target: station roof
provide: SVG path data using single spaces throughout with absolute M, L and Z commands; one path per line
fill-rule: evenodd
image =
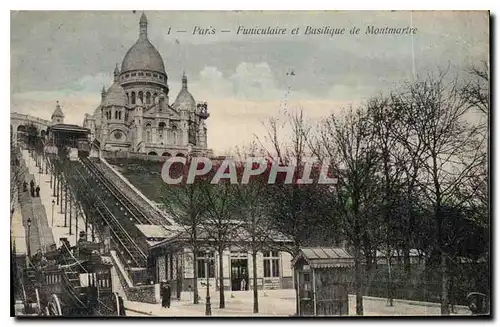
M 186 241 L 190 239 L 190 235 L 187 230 L 191 230 L 189 226 L 175 225 L 166 226 L 150 225 L 136 225 L 147 238 L 158 240 L 152 244 L 148 241 L 152 247 L 159 247 L 168 244 L 172 241 Z M 250 239 L 250 234 L 244 227 L 241 221 L 235 220 L 231 220 L 236 226 L 229 232 L 234 235 L 231 238 L 240 242 L 244 242 Z M 209 231 L 211 229 L 208 223 L 198 225 L 197 234 L 197 238 L 201 241 L 212 241 L 213 239 Z M 276 231 L 266 231 L 268 240 L 272 242 L 283 243 L 291 243 L 292 240 L 281 233 Z
M 77 125 L 71 124 L 56 124 L 52 126 L 49 128 L 53 131 L 60 131 L 77 132 L 86 133 L 90 134 L 90 129 L 82 127 Z
M 313 268 L 322 268 L 345 267 L 354 265 L 354 258 L 350 255 L 345 250 L 341 248 L 325 247 L 302 247 L 292 262 L 293 266 L 299 259 L 303 259 Z
M 173 225 L 167 226 L 155 225 L 137 224 L 136 226 L 139 230 L 146 238 L 146 240 L 151 247 L 158 244 L 165 240 L 169 240 L 177 236 L 184 230 L 182 227 L 172 226 Z

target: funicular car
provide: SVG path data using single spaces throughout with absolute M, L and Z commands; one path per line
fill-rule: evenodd
M 123 301 L 120 296 L 112 291 L 111 267 L 112 263 L 107 257 L 100 255 L 99 250 L 102 244 L 86 241 L 82 236 L 75 247 L 71 247 L 67 239 L 61 238 L 62 246 L 57 250 L 33 257 L 26 270 L 23 282 L 23 287 L 26 301 L 25 305 L 27 314 L 47 316 L 113 316 L 126 315 L 123 306 Z

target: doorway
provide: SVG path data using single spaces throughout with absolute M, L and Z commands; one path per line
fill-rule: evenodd
M 231 259 L 231 290 L 233 291 L 248 290 L 248 259 Z M 244 282 L 241 281 L 244 280 Z

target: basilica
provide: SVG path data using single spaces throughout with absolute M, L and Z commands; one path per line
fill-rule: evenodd
M 173 103 L 170 102 L 169 93 L 168 78 L 162 57 L 155 47 L 148 39 L 147 30 L 148 22 L 146 16 L 143 12 L 139 24 L 139 36 L 137 41 L 127 52 L 121 64 L 121 69 L 117 65 L 114 71 L 114 79 L 112 84 L 107 90 L 103 87 L 101 94 L 101 102 L 92 114 L 86 114 L 84 119 L 83 126 L 91 130 L 91 140 L 103 150 L 112 151 L 124 151 L 163 156 L 184 156 L 193 153 L 207 153 L 207 130 L 205 121 L 209 116 L 206 103 L 197 103 L 188 89 L 188 81 L 186 75 L 182 75 L 182 86 Z

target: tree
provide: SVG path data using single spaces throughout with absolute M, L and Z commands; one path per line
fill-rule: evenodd
M 186 183 L 185 180 L 179 184 L 170 185 L 165 183 L 161 188 L 162 192 L 162 201 L 165 211 L 174 218 L 176 222 L 182 226 L 187 237 L 187 243 L 193 254 L 193 296 L 193 304 L 199 304 L 198 277 L 197 273 L 198 269 L 198 261 L 196 258 L 200 248 L 200 233 L 207 208 L 206 198 L 203 194 L 204 189 L 199 178 L 192 183 Z M 188 173 L 189 168 L 192 160 L 189 160 L 186 165 L 181 166 L 173 164 L 172 173 L 185 177 Z
M 240 209 L 237 204 L 235 190 L 234 186 L 228 180 L 223 180 L 213 184 L 207 180 L 201 183 L 204 197 L 207 205 L 203 228 L 207 235 L 208 241 L 213 243 L 218 254 L 219 282 L 219 308 L 225 308 L 224 283 L 223 252 L 229 245 L 233 243 L 236 233 L 241 226 L 242 222 L 233 218 L 240 216 L 239 211 Z M 214 172 L 212 171 L 211 178 Z
M 289 245 L 284 245 L 282 249 L 295 257 L 301 246 L 312 245 L 323 240 L 322 229 L 319 224 L 327 209 L 323 202 L 325 193 L 328 189 L 327 185 L 309 184 L 299 184 L 298 180 L 302 177 L 308 157 L 312 157 L 312 151 L 308 148 L 311 135 L 311 128 L 306 121 L 302 109 L 295 112 L 286 113 L 284 122 L 275 117 L 268 120 L 266 127 L 268 136 L 263 140 L 270 144 L 267 149 L 262 141 L 258 139 L 270 164 L 275 164 L 279 166 L 295 166 L 290 182 L 287 182 L 287 173 L 277 173 L 276 178 L 267 186 L 266 191 L 269 200 L 268 211 L 271 224 L 274 229 L 284 234 L 294 242 Z M 317 169 L 311 173 L 318 173 Z
M 238 151 L 237 175 L 239 178 L 240 183 L 235 185 L 235 199 L 240 207 L 240 218 L 242 221 L 242 232 L 238 234 L 238 238 L 248 249 L 251 253 L 252 257 L 253 295 L 253 312 L 258 314 L 259 310 L 257 279 L 257 252 L 269 248 L 273 238 L 272 227 L 266 210 L 269 204 L 267 188 L 268 186 L 268 171 L 258 175 L 249 176 L 247 181 L 243 181 L 243 174 L 244 169 L 258 169 L 258 163 L 247 159 L 258 157 L 257 145 L 254 143 L 242 153 Z M 259 165 L 266 165 L 267 169 L 267 162 L 263 160 Z
M 331 224 L 337 227 L 353 247 L 355 268 L 354 284 L 356 296 L 356 315 L 363 315 L 363 289 L 362 250 L 363 242 L 370 242 L 370 214 L 376 201 L 377 194 L 376 185 L 377 178 L 376 174 L 379 163 L 380 156 L 377 149 L 377 144 L 373 136 L 373 128 L 365 108 L 361 107 L 357 109 L 350 108 L 340 117 L 332 114 L 322 122 L 320 132 L 315 144 L 315 152 L 321 161 L 328 157 L 335 176 L 338 178 L 338 184 L 332 195 L 336 197 L 334 201 L 334 210 L 330 215 Z
M 468 71 L 469 75 L 468 82 L 461 88 L 461 96 L 467 103 L 469 108 L 472 109 L 477 110 L 488 116 L 489 114 L 490 99 L 489 90 L 489 79 L 490 69 L 488 61 L 483 61 L 481 65 L 470 67 Z
M 445 73 L 441 73 L 437 76 L 429 75 L 425 80 L 409 83 L 399 99 L 405 109 L 417 115 L 407 116 L 405 128 L 410 129 L 421 146 L 420 170 L 417 183 L 431 209 L 428 213 L 432 218 L 433 244 L 433 249 L 440 252 L 441 298 L 441 313 L 445 315 L 449 314 L 449 298 L 448 294 L 449 272 L 449 255 L 444 244 L 445 236 L 445 216 L 444 205 L 458 205 L 458 197 L 461 190 L 481 164 L 481 149 L 484 145 L 484 138 L 480 137 L 480 128 L 466 120 L 465 115 L 468 109 L 468 103 L 462 96 L 457 78 L 447 82 Z M 415 143 L 406 144 L 411 148 L 411 152 L 416 153 Z

